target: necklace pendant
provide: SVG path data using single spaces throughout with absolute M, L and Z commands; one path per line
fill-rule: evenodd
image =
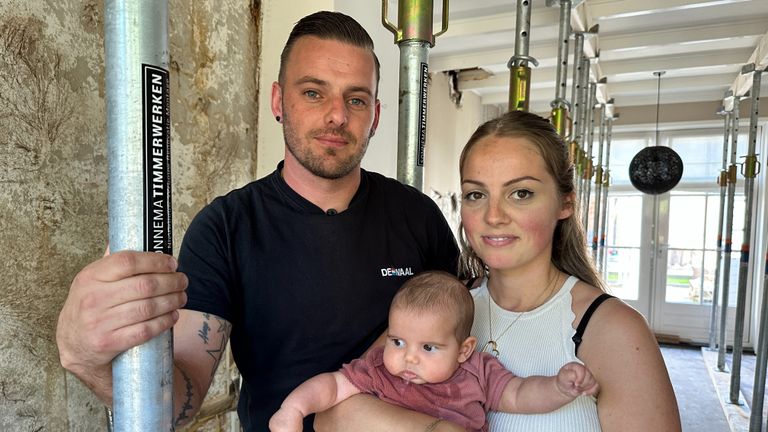
M 492 340 L 489 340 L 483 347 L 482 351 L 486 351 L 492 354 L 496 357 L 498 358 L 499 354 L 499 352 L 497 349 L 497 345 L 496 341 Z

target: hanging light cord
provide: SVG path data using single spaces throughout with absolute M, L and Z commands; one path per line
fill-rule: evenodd
M 656 124 L 656 128 L 655 145 L 659 146 L 659 135 L 660 137 L 659 128 L 659 123 L 660 101 L 660 87 L 661 77 L 666 71 L 658 71 L 652 73 L 658 77 L 657 84 L 657 95 Z

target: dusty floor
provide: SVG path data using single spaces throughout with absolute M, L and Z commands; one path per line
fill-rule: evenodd
M 734 406 L 725 406 L 730 413 L 732 425 L 729 425 L 721 398 L 727 398 L 730 375 L 721 373 L 712 375 L 709 370 L 704 358 L 705 348 L 681 345 L 661 345 L 662 351 L 678 401 L 684 432 L 722 432 L 748 430 L 749 419 L 743 416 L 734 415 Z M 753 354 L 745 352 L 742 357 L 741 384 L 740 390 L 747 404 L 752 404 L 752 391 L 756 358 Z M 714 385 L 716 381 L 721 382 L 721 397 Z M 732 356 L 728 354 L 726 360 L 729 370 Z M 764 424 L 768 417 L 767 413 L 763 417 Z M 715 359 L 717 353 L 712 353 Z M 763 411 L 768 412 L 768 406 Z M 747 406 L 742 412 L 748 410 Z

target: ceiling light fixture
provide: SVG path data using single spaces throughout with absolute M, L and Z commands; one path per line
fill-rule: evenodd
M 631 184 L 643 193 L 654 195 L 666 193 L 677 185 L 683 175 L 683 163 L 679 155 L 671 147 L 660 146 L 660 131 L 659 126 L 660 110 L 661 77 L 666 71 L 657 71 L 652 74 L 657 77 L 657 93 L 655 139 L 654 145 L 644 148 L 634 156 L 629 166 L 629 175 Z

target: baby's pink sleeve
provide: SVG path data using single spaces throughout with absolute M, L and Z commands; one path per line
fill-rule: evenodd
M 364 393 L 372 393 L 373 389 L 373 378 L 375 375 L 374 371 L 378 363 L 383 362 L 383 348 L 374 348 L 362 357 L 351 361 L 351 362 L 343 365 L 340 371 L 357 389 Z
M 498 410 L 501 397 L 510 380 L 516 376 L 506 369 L 496 357 L 488 353 L 480 353 L 483 363 L 482 367 L 483 375 L 483 379 L 486 391 L 486 408 L 489 410 Z

